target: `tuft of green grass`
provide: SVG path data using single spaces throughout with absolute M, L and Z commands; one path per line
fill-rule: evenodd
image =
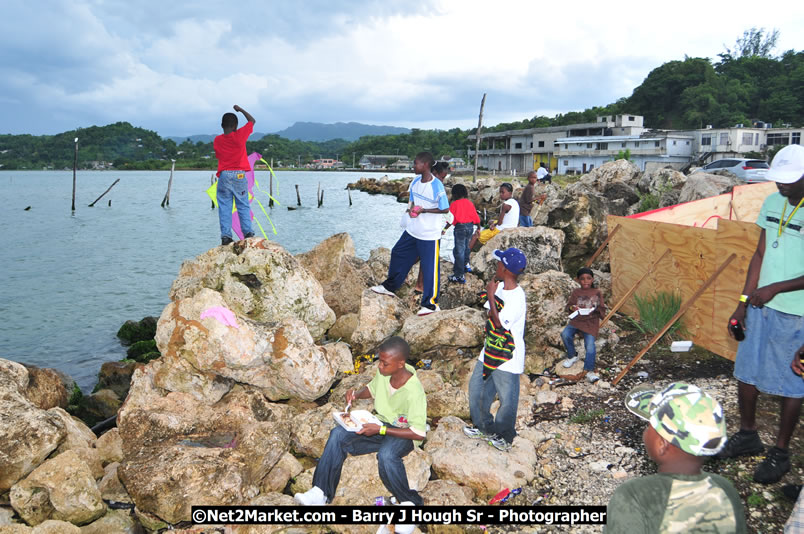
M 766 500 L 761 494 L 753 493 L 747 497 L 746 501 L 749 506 L 756 508 L 761 507 L 766 504 Z
M 682 302 L 680 294 L 662 291 L 646 296 L 634 295 L 635 303 L 638 311 L 639 319 L 629 318 L 634 327 L 644 334 L 656 335 L 670 320 L 679 310 Z M 679 318 L 668 330 L 664 335 L 672 337 L 674 333 L 684 333 L 683 322 Z
M 601 418 L 605 413 L 603 409 L 585 410 L 581 409 L 575 415 L 570 418 L 570 422 L 578 424 L 584 424 L 589 423 Z

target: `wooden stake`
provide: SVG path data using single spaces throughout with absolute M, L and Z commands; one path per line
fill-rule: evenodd
M 621 226 L 618 224 L 608 235 L 607 237 L 592 256 L 585 264 L 586 267 L 590 267 L 593 263 L 603 251 L 610 241 L 614 236 L 620 228 Z
M 211 187 L 215 182 L 215 175 L 214 173 L 211 175 L 210 182 Z M 215 209 L 215 203 L 212 199 L 211 201 L 211 208 L 214 209 Z
M 270 173 L 269 180 L 269 207 L 272 208 L 274 204 L 273 199 L 273 173 Z
M 733 252 L 718 269 L 693 295 L 690 299 L 686 301 L 662 329 L 651 339 L 646 347 L 639 352 L 615 379 L 612 383 L 612 387 L 616 385 L 630 369 L 666 332 L 691 306 L 737 256 Z
M 297 197 L 297 205 L 299 206 L 303 205 L 301 203 L 299 190 L 299 186 L 297 183 L 295 186 Z
M 317 196 L 317 202 L 319 209 L 321 206 L 321 196 L 322 198 L 321 191 L 321 185 L 319 181 L 318 185 Z
M 481 103 L 480 111 L 479 115 L 478 126 L 476 133 L 476 147 L 474 167 L 473 184 L 477 179 L 478 164 L 480 141 L 480 137 L 482 126 L 482 122 L 486 93 L 484 93 Z
M 318 205 L 319 209 L 323 204 L 324 198 L 324 191 L 322 190 L 320 194 Z
M 165 195 L 161 204 L 161 207 L 169 206 L 170 191 L 171 191 L 173 177 L 175 166 L 175 160 L 171 160 L 172 162 L 171 170 L 170 175 L 167 191 Z
M 605 318 L 600 323 L 599 327 L 601 327 L 608 322 L 611 318 L 624 304 L 631 296 L 642 282 L 656 267 L 660 263 L 662 259 L 670 253 L 670 249 L 666 249 L 664 253 L 655 261 L 617 303 L 611 309 Z
M 113 188 L 120 180 L 118 177 L 98 198 L 96 198 L 92 203 L 87 206 L 90 207 L 94 207 L 95 204 Z
M 351 208 L 352 204 L 351 193 L 350 189 L 347 189 L 348 195 L 349 205 Z
M 77 159 L 78 153 L 78 138 L 76 137 L 74 141 L 75 146 L 74 151 L 73 181 L 72 196 L 72 201 L 71 210 L 75 211 L 76 182 Z

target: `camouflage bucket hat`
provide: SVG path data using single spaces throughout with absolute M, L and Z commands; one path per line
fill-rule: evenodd
M 720 451 L 727 441 L 725 421 L 721 405 L 713 398 L 696 386 L 678 381 L 669 385 L 662 390 L 646 385 L 641 385 L 633 389 L 626 395 L 625 404 L 627 409 L 641 418 L 648 421 L 660 436 L 687 453 L 697 456 L 710 456 Z

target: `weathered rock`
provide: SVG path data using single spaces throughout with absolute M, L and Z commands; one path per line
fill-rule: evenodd
M 24 392 L 25 397 L 33 403 L 38 408 L 46 410 L 55 407 L 66 408 L 68 403 L 70 392 L 67 390 L 60 374 L 52 369 L 27 366 L 28 372 L 28 385 Z
M 155 361 L 135 371 L 129 396 L 118 417 L 118 427 L 125 457 L 117 474 L 140 511 L 170 523 L 189 520 L 190 506 L 194 504 L 236 504 L 246 502 L 259 493 L 259 484 L 287 449 L 292 411 L 288 406 L 268 402 L 262 392 L 250 386 L 238 386 L 212 406 L 200 402 L 188 393 L 166 392 L 154 384 L 155 367 L 161 362 Z
M 30 534 L 81 534 L 81 529 L 72 523 L 56 520 L 47 520 L 33 528 Z
M 354 332 L 357 327 L 359 317 L 357 313 L 348 313 L 337 318 L 335 323 L 329 330 L 327 334 L 330 339 L 338 340 L 342 340 L 347 343 L 351 343 L 351 339 Z
M 525 337 L 526 355 L 525 372 L 530 373 L 539 373 L 552 366 L 560 356 L 563 346 L 560 335 L 568 321 L 565 307 L 572 290 L 578 286 L 569 275 L 556 271 L 549 271 L 536 275 L 527 275 L 519 277 L 519 283 L 527 294 L 527 311 Z
M 427 395 L 427 412 L 429 417 L 441 417 L 452 416 L 464 418 L 469 418 L 469 398 L 467 392 L 457 387 L 452 386 L 450 387 L 443 387 Z
M 335 505 L 372 505 L 376 496 L 388 494 L 388 490 L 383 485 L 378 473 L 377 454 L 373 453 L 359 456 L 349 456 L 344 463 L 341 479 L 332 502 Z M 418 447 L 414 447 L 413 451 L 403 458 L 403 462 L 411 489 L 419 491 L 426 487 L 430 476 L 430 468 L 431 464 L 429 456 Z
M 77 414 L 81 419 L 89 424 L 94 425 L 115 415 L 123 403 L 120 399 L 111 389 L 102 389 L 95 392 L 90 395 L 86 395 L 81 398 Z
M 372 271 L 365 262 L 355 257 L 355 248 L 351 237 L 346 233 L 339 233 L 321 242 L 311 251 L 297 255 L 299 262 L 313 274 L 323 287 L 323 295 L 326 302 L 335 313 L 337 317 L 358 311 L 363 290 L 367 289 L 373 279 Z
M 342 410 L 329 403 L 298 415 L 293 419 L 291 441 L 293 450 L 298 454 L 319 458 L 322 454 L 331 430 L 337 425 L 331 415 L 333 411 Z M 343 399 L 342 395 L 339 399 Z
M 498 261 L 493 255 L 494 250 L 504 250 L 510 247 L 520 248 L 527 258 L 527 264 L 524 274 L 536 274 L 549 270 L 561 270 L 562 260 L 562 250 L 564 242 L 564 235 L 562 231 L 541 226 L 533 227 L 520 227 L 502 231 L 486 243 L 477 253 L 472 255 L 471 264 L 476 273 L 486 280 L 490 280 L 496 270 Z
M 115 427 L 100 436 L 94 444 L 99 453 L 99 456 L 104 466 L 115 462 L 119 462 L 123 460 L 122 441 L 119 434 L 119 429 Z
M 421 493 L 425 506 L 467 506 L 473 504 L 474 493 L 472 489 L 449 480 L 431 480 Z M 427 526 L 428 534 L 459 534 L 467 531 L 464 525 L 446 524 L 436 524 Z
M 640 178 L 637 184 L 639 191 L 643 193 L 648 193 L 656 195 L 660 195 L 668 191 L 681 189 L 686 182 L 687 178 L 683 173 L 671 168 L 661 168 L 649 173 L 644 173 Z
M 301 463 L 290 453 L 286 452 L 273 467 L 262 481 L 261 486 L 261 493 L 282 492 L 290 479 L 301 473 L 304 469 Z
M 639 181 L 641 173 L 639 167 L 627 160 L 621 159 L 615 161 L 607 162 L 592 170 L 581 178 L 579 182 L 588 187 L 598 192 L 605 194 L 608 189 L 617 184 L 624 184 L 631 187 L 635 187 Z
M 372 283 L 378 284 L 384 281 L 387 277 L 391 254 L 391 250 L 388 248 L 381 247 L 372 250 L 366 264 L 371 270 L 373 278 Z M 419 265 L 415 264 L 411 269 L 408 274 L 403 285 L 397 290 L 396 294 L 403 298 L 412 292 L 418 276 L 419 269 Z
M 24 524 L 14 523 L 15 524 L 4 525 L 0 525 L 0 534 L 30 534 L 34 531 L 32 528 Z
M 92 523 L 81 527 L 80 534 L 138 534 L 142 533 L 142 528 L 131 516 L 128 511 L 120 510 L 110 510 L 107 514 Z
M 103 515 L 106 509 L 91 472 L 83 460 L 73 451 L 68 451 L 45 462 L 34 470 L 24 479 L 13 486 L 10 492 L 11 503 L 17 513 L 30 525 L 36 525 L 48 519 L 62 520 L 78 525 L 89 523 Z
M 47 458 L 59 445 L 64 439 L 67 433 L 64 422 L 57 414 L 38 409 L 23 396 L 28 384 L 28 370 L 20 364 L 8 360 L 0 359 L 0 495 L 5 492 Z
M 465 424 L 462 420 L 448 415 L 440 420 L 437 429 L 429 434 L 423 450 L 432 456 L 432 468 L 441 480 L 449 480 L 472 488 L 480 498 L 487 498 L 495 494 L 503 487 L 515 488 L 524 486 L 534 478 L 535 474 L 533 466 L 537 458 L 534 444 L 520 436 L 514 439 L 511 451 L 502 453 L 481 440 L 474 440 L 465 436 L 462 429 Z
M 173 302 L 190 298 L 205 288 L 219 292 L 223 300 L 222 305 L 233 311 L 238 318 L 245 317 L 258 322 L 275 322 L 293 318 L 303 321 L 313 338 L 318 339 L 334 324 L 335 314 L 325 302 L 321 285 L 295 258 L 279 245 L 266 240 L 251 238 L 226 247 L 216 247 L 182 264 L 177 278 L 171 286 L 170 297 Z M 160 352 L 165 353 L 160 342 Z
M 292 526 L 284 525 L 246 525 L 234 524 L 225 526 L 225 534 L 271 534 L 275 533 L 290 534 L 325 534 L 330 531 L 328 525 L 296 525 Z M 275 493 L 261 494 L 247 503 L 250 506 L 264 506 L 268 507 L 287 506 L 297 506 L 292 496 L 274 492 Z M 201 534 L 196 532 L 188 532 L 185 534 Z M 177 530 L 176 534 L 181 534 Z
M 118 469 L 120 465 L 117 461 L 106 466 L 104 470 L 104 474 L 101 480 L 98 484 L 98 488 L 101 493 L 103 500 L 122 503 L 131 503 L 133 502 L 119 478 L 118 473 Z
M 382 341 L 393 334 L 401 327 L 404 320 L 410 313 L 399 298 L 378 294 L 368 289 L 362 292 L 360 309 L 358 316 L 358 325 L 352 335 L 352 345 L 358 353 L 364 353 L 379 345 Z
M 104 362 L 101 367 L 98 377 L 97 389 L 110 389 L 121 399 L 126 399 L 130 385 L 131 377 L 138 362 L 130 361 L 112 361 L 110 362 Z
M 191 297 L 168 304 L 160 317 L 156 340 L 168 367 L 159 369 L 159 388 L 188 392 L 210 404 L 227 391 L 233 381 L 258 387 L 273 401 L 293 397 L 312 400 L 324 395 L 335 379 L 338 371 L 351 368 L 352 360 L 348 347 L 340 342 L 317 347 L 305 324 L 297 318 L 287 317 L 277 322 L 265 323 L 238 316 L 238 328 L 230 327 L 211 317 L 200 319 L 201 313 L 208 308 L 226 305 L 220 293 L 204 288 Z M 180 373 L 173 372 L 169 381 L 164 375 L 182 368 Z
M 438 300 L 439 307 L 443 310 L 447 310 L 464 306 L 475 307 L 479 305 L 480 301 L 480 294 L 485 288 L 485 284 L 482 279 L 471 273 L 465 273 L 466 284 L 449 282 L 448 279 L 453 273 L 452 264 L 442 260 L 440 270 L 440 294 Z
M 412 356 L 440 347 L 450 347 L 461 348 L 482 346 L 484 339 L 485 313 L 479 310 L 466 307 L 461 307 L 424 316 L 413 315 L 406 318 L 400 334 L 410 345 Z
M 62 409 L 57 407 L 47 411 L 57 415 L 63 421 L 66 432 L 65 438 L 61 443 L 56 451 L 59 454 L 67 450 L 93 447 L 97 438 L 90 428 L 85 425 L 81 420 L 72 416 Z
M 679 203 L 688 202 L 731 192 L 735 186 L 744 185 L 745 182 L 730 173 L 718 174 L 710 174 L 701 172 L 690 174 L 687 178 L 686 182 L 682 188 L 678 199 Z
M 128 320 L 122 325 L 117 334 L 117 337 L 126 344 L 131 344 L 144 340 L 153 339 L 156 332 L 156 318 L 151 316 L 143 318 L 141 321 Z

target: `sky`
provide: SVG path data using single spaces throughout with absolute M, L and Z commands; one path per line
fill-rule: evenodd
M 122 121 L 169 136 L 218 133 L 221 115 L 238 103 L 258 121 L 254 130 L 266 133 L 282 130 L 297 121 L 344 122 L 440 129 L 476 127 L 481 97 L 487 92 L 483 124 L 490 125 L 606 105 L 631 94 L 654 67 L 686 56 L 715 58 L 751 27 L 780 30 L 776 53 L 804 49 L 804 4 L 797 2 L 761 6 L 755 2 L 631 2 L 504 0 L 269 0 L 229 2 L 211 1 L 4 0 L 0 28 L 0 134 L 47 134 Z

